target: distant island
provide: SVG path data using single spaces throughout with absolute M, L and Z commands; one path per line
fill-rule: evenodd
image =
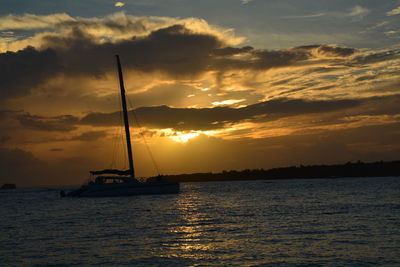
M 247 169 L 240 171 L 231 170 L 218 173 L 214 173 L 210 172 L 206 173 L 199 173 L 172 175 L 164 175 L 163 179 L 170 181 L 183 182 L 202 182 L 221 181 L 244 180 L 265 180 L 288 179 L 331 178 L 356 177 L 377 177 L 400 176 L 400 161 L 396 161 L 386 162 L 382 161 L 369 163 L 359 161 L 354 163 L 350 162 L 344 164 L 326 165 L 293 166 L 280 168 L 275 168 L 267 170 L 261 169 Z M 149 180 L 157 179 L 157 177 L 153 177 Z

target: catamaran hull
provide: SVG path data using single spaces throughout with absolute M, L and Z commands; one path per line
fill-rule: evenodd
M 179 183 L 167 182 L 154 182 L 150 183 L 125 183 L 107 184 L 93 185 L 85 186 L 79 189 L 73 191 L 65 195 L 67 196 L 72 197 L 104 197 L 127 196 L 139 195 L 162 194 L 172 194 L 179 193 L 180 188 Z

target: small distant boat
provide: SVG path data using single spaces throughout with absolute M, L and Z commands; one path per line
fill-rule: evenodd
M 161 175 L 158 176 L 150 182 L 141 182 L 135 177 L 133 160 L 128 116 L 122 70 L 120 60 L 118 55 L 116 55 L 117 66 L 118 70 L 121 95 L 123 116 L 124 122 L 129 166 L 129 170 L 123 170 L 107 169 L 99 171 L 90 171 L 91 175 L 97 176 L 94 180 L 85 185 L 80 188 L 67 193 L 61 190 L 60 195 L 63 197 L 103 197 L 126 196 L 152 194 L 168 194 L 179 193 L 180 187 L 180 183 L 165 181 Z

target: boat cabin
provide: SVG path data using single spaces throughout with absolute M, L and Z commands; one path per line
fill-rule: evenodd
M 97 184 L 104 184 L 115 183 L 138 182 L 135 178 L 129 177 L 111 176 L 97 176 L 95 180 L 90 183 Z

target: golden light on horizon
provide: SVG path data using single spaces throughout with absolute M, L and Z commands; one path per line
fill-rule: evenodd
M 196 132 L 192 132 L 190 133 L 182 134 L 178 133 L 175 135 L 169 137 L 174 141 L 180 143 L 185 143 L 189 141 L 189 140 L 194 138 L 200 135 L 200 133 Z
M 48 170 L 63 173 L 59 183 L 77 183 L 80 173 L 86 174 L 88 168 L 102 168 L 109 165 L 109 157 L 114 165 L 127 164 L 122 124 L 118 75 L 113 55 L 117 52 L 121 55 L 134 155 L 140 175 L 152 175 L 151 156 L 147 156 L 148 144 L 154 151 L 154 156 L 169 173 L 184 173 L 243 168 L 265 168 L 304 163 L 324 163 L 358 160 L 368 161 L 397 159 L 399 155 L 398 135 L 400 115 L 398 111 L 400 50 L 393 48 L 394 32 L 384 41 L 369 43 L 373 38 L 365 38 L 366 44 L 348 43 L 348 38 L 338 40 L 316 35 L 296 41 L 297 35 L 283 44 L 276 41 L 277 35 L 250 34 L 246 31 L 240 31 L 242 36 L 236 36 L 232 28 L 212 24 L 205 19 L 192 17 L 184 18 L 133 15 L 128 12 L 133 5 L 117 0 L 108 5 L 112 13 L 103 12 L 97 16 L 82 15 L 78 17 L 49 10 L 47 15 L 18 13 L 0 16 L 0 58 L 3 76 L 1 80 L 0 139 L 0 151 L 6 171 L 20 184 L 30 184 L 32 180 L 25 174 L 37 169 L 35 184 L 56 183 Z M 382 13 L 385 24 L 375 26 L 377 31 L 394 29 L 386 13 Z M 19 166 L 23 157 L 21 171 L 15 174 L 9 166 Z M 354 23 L 351 12 L 341 16 Z M 296 16 L 278 22 L 292 22 Z M 130 116 L 134 110 L 138 120 Z M 115 12 L 116 6 L 125 12 Z M 304 149 L 304 144 L 310 144 L 311 148 Z M 301 15 L 298 21 L 307 21 Z M 381 32 L 374 37 L 383 37 Z
M 238 103 L 245 101 L 245 99 L 227 99 L 229 100 L 217 101 L 212 102 L 212 105 L 217 106 L 230 105 Z

